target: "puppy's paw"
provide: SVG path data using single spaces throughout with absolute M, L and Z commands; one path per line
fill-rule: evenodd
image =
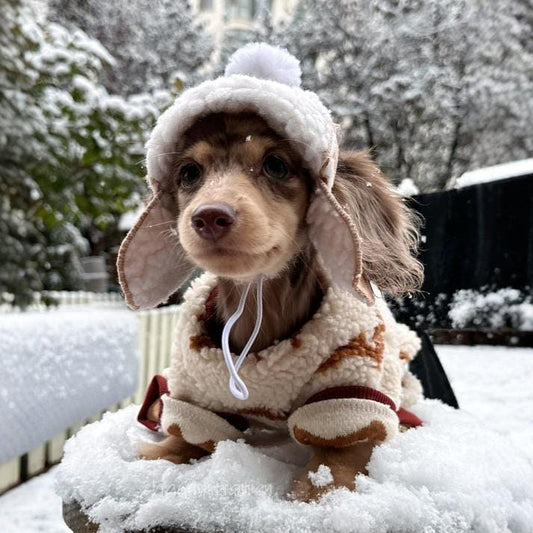
M 292 497 L 297 500 L 304 502 L 310 502 L 319 500 L 325 493 L 336 488 L 333 482 L 317 486 L 316 482 L 311 481 L 309 474 L 313 474 L 312 470 L 305 470 L 302 474 L 293 481 L 292 493 Z
M 374 448 L 379 442 L 367 440 L 344 448 L 313 447 L 313 456 L 304 468 L 303 472 L 294 480 L 292 493 L 296 499 L 306 502 L 315 501 L 331 490 L 344 487 L 350 490 L 356 490 L 355 477 L 359 474 L 367 474 L 366 468 Z
M 148 460 L 163 459 L 178 464 L 188 463 L 192 459 L 198 459 L 208 454 L 208 452 L 196 446 L 190 444 L 178 437 L 170 435 L 158 443 L 148 442 L 141 442 L 138 446 L 139 457 Z

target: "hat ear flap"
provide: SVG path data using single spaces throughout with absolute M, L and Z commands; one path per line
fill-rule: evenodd
M 423 268 L 415 257 L 419 236 L 417 217 L 404 204 L 401 197 L 365 152 L 341 153 L 333 184 L 327 187 L 322 180 L 317 187 L 318 192 L 314 200 L 319 205 L 312 208 L 321 214 L 314 217 L 322 221 L 313 228 L 314 241 L 334 282 L 346 287 L 351 279 L 355 291 L 369 302 L 373 301 L 373 288 L 398 296 L 417 289 L 423 281 Z
M 308 210 L 307 219 L 309 227 L 309 236 L 320 256 L 323 264 L 333 284 L 349 290 L 353 290 L 368 304 L 374 304 L 374 295 L 369 282 L 364 278 L 362 270 L 362 263 L 361 242 L 356 225 L 348 213 L 329 190 L 325 181 L 320 180 Z
M 194 270 L 194 266 L 188 260 L 180 243 L 176 228 L 177 218 L 172 200 L 165 191 L 157 191 L 122 243 L 118 255 L 117 266 L 119 279 L 126 301 L 131 308 L 136 309 L 152 308 L 163 302 L 181 286 Z

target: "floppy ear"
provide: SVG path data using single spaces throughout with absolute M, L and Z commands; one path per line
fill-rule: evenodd
M 171 195 L 164 191 L 157 191 L 122 243 L 119 252 L 117 263 L 119 279 L 126 301 L 131 308 L 136 309 L 152 308 L 163 302 L 181 286 L 194 270 L 194 266 L 187 259 L 179 241 L 177 230 L 177 208 Z
M 375 301 L 371 286 L 362 274 L 362 264 L 361 243 L 357 227 L 347 211 L 338 201 L 329 189 L 326 177 L 320 177 L 307 213 L 309 236 L 320 257 L 322 263 L 333 284 L 349 291 L 354 290 L 366 303 L 371 304 Z
M 419 288 L 423 280 L 423 267 L 415 258 L 419 238 L 417 218 L 404 204 L 402 199 L 366 152 L 348 152 L 340 154 L 333 190 L 333 194 L 352 219 L 359 235 L 363 278 L 373 283 L 380 289 L 394 295 L 400 295 Z

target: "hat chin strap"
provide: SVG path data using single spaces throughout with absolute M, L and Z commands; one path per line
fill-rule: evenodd
M 229 387 L 230 391 L 234 397 L 240 400 L 246 400 L 250 394 L 244 382 L 237 373 L 243 363 L 259 333 L 263 316 L 263 307 L 262 303 L 263 293 L 263 285 L 264 277 L 259 275 L 259 278 L 247 284 L 241 296 L 237 309 L 231 317 L 229 318 L 224 327 L 221 340 L 223 353 L 226 365 L 230 374 Z M 231 331 L 236 323 L 243 313 L 246 300 L 251 287 L 255 283 L 257 284 L 256 295 L 257 308 L 255 325 L 252 333 L 236 362 L 234 363 L 232 354 L 229 347 L 229 339 Z

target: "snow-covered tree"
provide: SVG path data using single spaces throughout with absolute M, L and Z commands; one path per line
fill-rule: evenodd
M 157 88 L 170 89 L 173 85 L 178 89 L 197 80 L 197 71 L 210 57 L 212 50 L 212 38 L 196 20 L 189 0 L 88 0 L 50 0 L 51 17 L 67 27 L 78 27 L 97 40 L 111 53 L 116 62 L 115 68 L 109 69 L 104 73 L 102 80 L 107 89 L 118 94 L 144 93 Z
M 37 165 L 44 152 L 42 142 L 47 133 L 47 122 L 43 111 L 38 105 L 40 72 L 34 63 L 34 56 L 44 42 L 44 36 L 37 22 L 35 7 L 27 2 L 2 0 L 0 4 L 3 20 L 0 26 L 0 228 L 0 301 L 7 300 L 14 295 L 16 303 L 25 304 L 32 298 L 32 292 L 43 288 L 47 284 L 56 260 L 68 265 L 78 242 L 70 225 L 64 225 L 61 232 L 37 206 L 42 196 L 41 189 L 31 171 L 31 167 Z M 64 268 L 59 274 L 68 288 L 69 281 Z
M 103 47 L 80 30 L 67 30 L 60 25 L 48 23 L 43 14 L 42 3 L 31 0 L 0 0 L 3 19 L 0 29 L 0 243 L 0 296 L 22 306 L 30 301 L 35 290 L 75 288 L 80 283 L 75 260 L 80 253 L 97 252 L 103 233 L 111 231 L 119 214 L 132 207 L 139 192 L 143 189 L 142 148 L 147 134 L 160 109 L 169 102 L 169 93 L 164 93 L 160 102 L 154 97 L 140 96 L 128 98 L 110 96 L 97 80 L 104 65 L 114 61 Z
M 286 46 L 302 60 L 305 85 L 318 92 L 345 127 L 347 145 L 372 148 L 378 161 L 396 182 L 410 177 L 424 190 L 441 189 L 450 178 L 470 169 L 530 156 L 533 146 L 531 131 L 533 86 L 533 59 L 527 37 L 527 11 L 522 0 L 509 0 L 505 2 L 486 2 L 482 0 L 300 0 L 292 20 L 278 31 L 274 40 Z

